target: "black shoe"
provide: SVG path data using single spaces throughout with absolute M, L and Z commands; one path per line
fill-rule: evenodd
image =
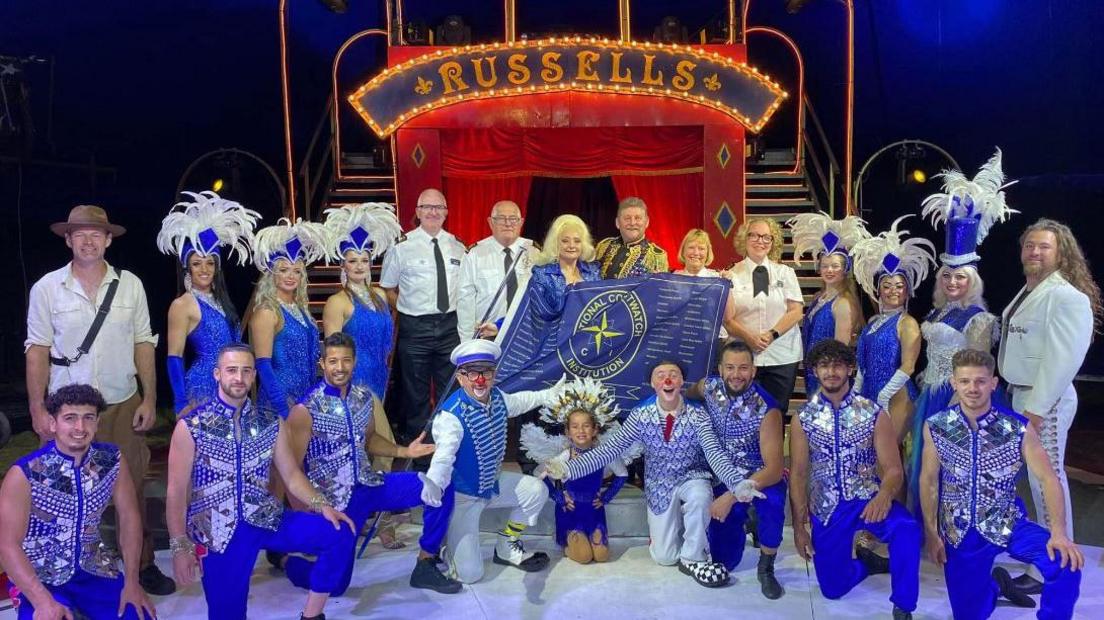
M 1013 584 L 1019 592 L 1028 595 L 1038 595 L 1042 593 L 1043 583 L 1026 573 L 1011 580 Z
M 882 574 L 886 574 L 890 572 L 890 564 L 888 558 L 883 558 L 871 550 L 861 546 L 856 546 L 856 556 L 863 564 L 866 568 L 869 575 Z
M 444 594 L 456 594 L 462 589 L 462 584 L 444 574 L 437 568 L 435 559 L 431 557 L 418 559 L 410 577 L 409 583 L 412 588 L 429 589 Z
M 992 576 L 996 583 L 1001 595 L 1015 606 L 1023 608 L 1035 608 L 1036 604 L 1034 600 L 1017 588 L 1007 570 L 1001 567 L 995 567 L 992 572 Z
M 758 518 L 754 509 L 749 511 L 747 520 L 745 522 L 745 533 L 751 535 L 752 541 L 752 546 L 755 548 L 759 548 L 760 544 L 758 534 Z
M 285 553 L 268 550 L 266 550 L 265 555 L 266 559 L 273 568 L 281 571 L 285 570 L 287 554 Z
M 893 620 L 912 620 L 912 612 L 905 611 L 894 605 L 893 610 Z
M 717 588 L 726 585 L 729 580 L 729 573 L 723 564 L 707 560 L 703 561 L 687 561 L 679 559 L 678 567 L 681 572 L 692 577 L 699 584 L 708 588 Z
M 757 576 L 761 586 L 761 591 L 764 596 L 771 600 L 777 600 L 784 594 L 784 590 L 775 577 L 774 572 L 774 564 L 776 555 L 761 554 L 759 558 L 757 570 Z
M 505 559 L 501 558 L 496 550 L 493 556 L 493 563 L 509 566 L 513 566 L 527 572 L 537 572 L 542 570 L 548 566 L 550 559 L 546 553 L 542 552 L 535 552 L 529 557 L 517 564 L 515 564 Z
M 144 591 L 151 595 L 164 596 L 172 594 L 176 591 L 176 584 L 172 579 L 164 575 L 155 564 L 152 564 L 140 570 L 139 577 L 139 582 Z

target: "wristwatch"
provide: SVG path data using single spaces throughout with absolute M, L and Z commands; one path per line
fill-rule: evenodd
M 779 331 L 778 333 L 775 329 L 771 329 L 769 332 L 771 335 L 773 340 L 777 340 L 780 336 Z

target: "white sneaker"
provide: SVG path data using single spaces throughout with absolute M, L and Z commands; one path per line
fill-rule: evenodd
M 548 555 L 542 552 L 532 552 L 526 551 L 519 537 L 511 537 L 499 532 L 499 537 L 495 546 L 493 561 L 498 564 L 514 566 L 528 572 L 533 572 L 541 570 L 546 567 L 549 561 Z

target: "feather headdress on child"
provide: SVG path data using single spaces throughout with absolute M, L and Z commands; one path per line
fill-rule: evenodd
M 1007 207 L 1004 190 L 1015 182 L 1006 183 L 1001 161 L 1002 154 L 999 147 L 994 154 L 971 180 L 960 171 L 947 169 L 939 175 L 944 180 L 942 190 L 923 199 L 921 217 L 931 217 L 932 226 L 937 227 L 942 223 L 946 225 L 945 251 L 939 256 L 942 264 L 953 268 L 977 263 L 981 259 L 975 250 L 986 237 L 994 224 L 1006 221 L 1016 210 Z
M 328 238 L 325 228 L 320 224 L 299 219 L 293 225 L 288 218 L 281 218 L 276 224 L 262 229 L 255 234 L 253 245 L 253 262 L 261 272 L 270 272 L 278 259 L 285 259 L 293 263 L 302 260 L 306 265 L 326 256 L 327 242 Z
M 555 390 L 551 400 L 555 404 L 541 408 L 540 419 L 547 424 L 566 427 L 569 415 L 575 411 L 581 410 L 593 414 L 598 423 L 598 431 L 606 433 L 615 432 L 620 426 L 616 420 L 620 411 L 613 394 L 605 388 L 601 382 L 588 377 L 581 377 L 565 383 Z M 570 446 L 566 434 L 550 435 L 542 428 L 529 422 L 520 429 L 520 443 L 523 450 L 536 462 L 544 463 L 557 456 Z
M 793 232 L 794 257 L 798 259 L 807 252 L 815 261 L 823 254 L 839 254 L 845 258 L 845 267 L 850 268 L 849 250 L 858 242 L 871 236 L 865 227 L 865 223 L 859 216 L 848 216 L 836 221 L 823 212 L 797 214 L 785 223 Z
M 192 198 L 177 203 L 164 219 L 156 241 L 159 250 L 166 254 L 175 254 L 185 266 L 192 252 L 204 256 L 216 256 L 221 260 L 220 246 L 229 246 L 229 252 L 237 255 L 238 264 L 244 264 L 249 257 L 256 224 L 261 217 L 258 212 L 245 208 L 239 203 L 224 199 L 211 190 L 197 193 L 185 191 L 183 194 Z
M 903 240 L 904 235 L 908 234 L 908 230 L 898 230 L 899 223 L 912 215 L 906 215 L 899 218 L 892 223 L 890 230 L 873 237 L 858 242 L 852 251 L 855 278 L 873 300 L 878 301 L 878 285 L 883 276 L 898 275 L 905 277 L 910 297 L 922 281 L 926 278 L 930 268 L 935 266 L 935 247 L 929 240 L 917 237 Z
M 324 225 L 329 236 L 328 257 L 341 262 L 346 251 L 369 252 L 372 259 L 376 259 L 387 251 L 403 233 L 393 206 L 385 203 L 364 203 L 359 205 L 352 205 L 328 209 L 324 212 L 326 217 Z

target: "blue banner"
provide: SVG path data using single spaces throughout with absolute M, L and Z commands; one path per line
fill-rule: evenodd
M 650 386 L 650 373 L 655 364 L 664 360 L 677 361 L 683 366 L 686 381 L 696 381 L 711 371 L 730 284 L 730 280 L 670 274 L 655 274 L 641 277 L 580 283 L 567 289 L 563 314 L 555 321 L 542 320 L 532 309 L 532 288 L 526 291 L 501 340 L 503 355 L 499 363 L 496 384 L 507 392 L 546 388 L 566 372 L 569 376 L 587 376 L 600 380 L 615 393 L 620 407 L 627 411 L 653 392 Z

